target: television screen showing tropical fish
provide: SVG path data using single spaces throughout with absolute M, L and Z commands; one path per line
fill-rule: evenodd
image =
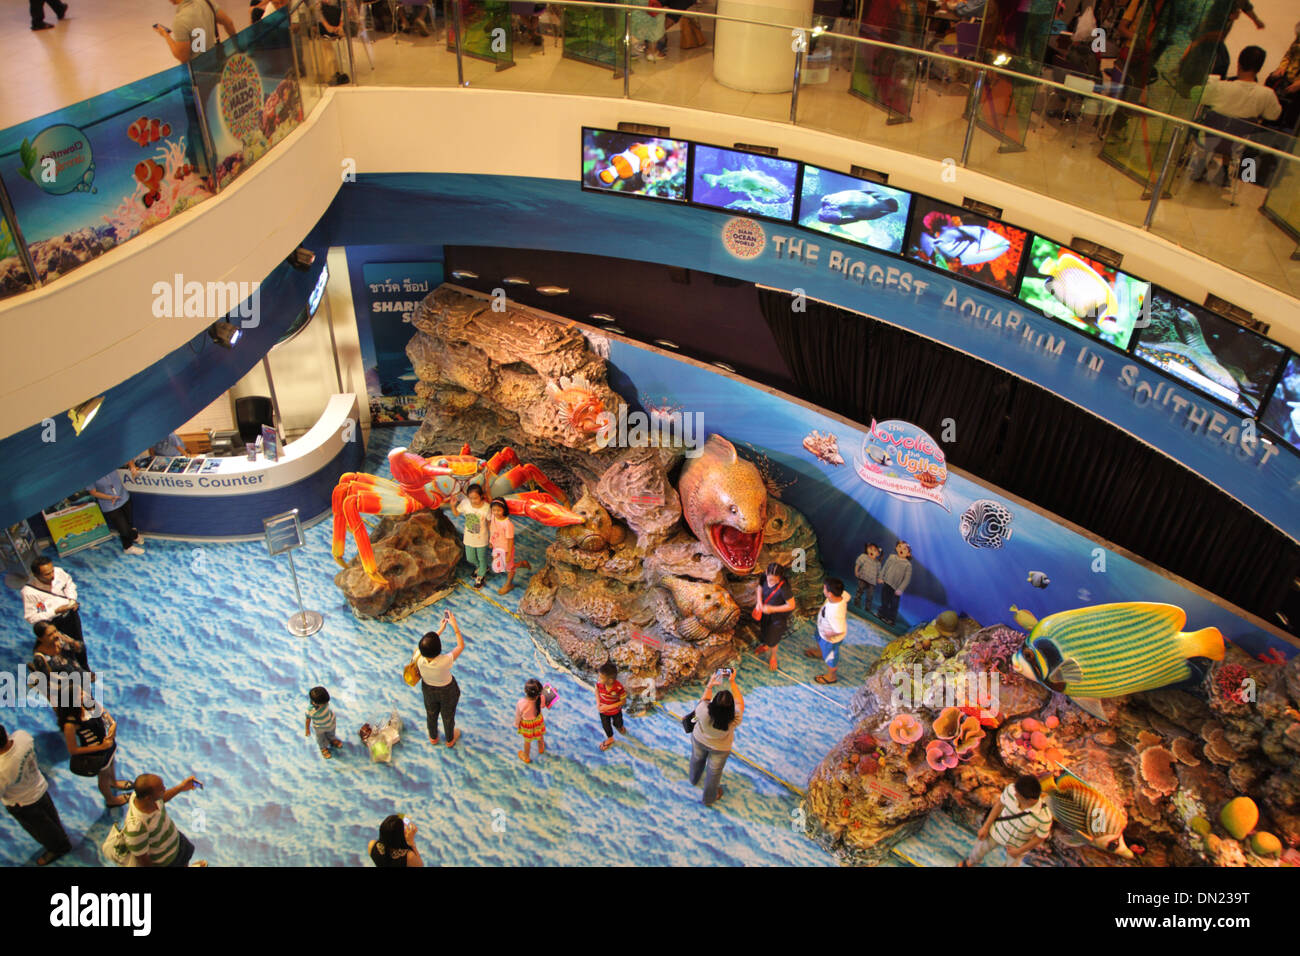
M 689 143 L 683 140 L 648 137 L 635 134 L 588 128 L 584 127 L 582 133 L 582 183 L 585 188 L 682 202 L 686 202 L 688 156 Z
M 966 279 L 1009 294 L 1013 294 L 1028 236 L 1026 231 L 926 197 L 916 196 L 913 203 L 912 227 L 907 250 L 908 258 L 934 266 Z
M 1150 284 L 1109 267 L 1041 236 L 1035 236 L 1030 247 L 1029 258 L 1019 290 L 1020 300 L 1048 316 L 1089 333 L 1122 350 L 1127 350 L 1145 299 L 1150 293 Z
M 895 254 L 901 253 L 905 237 L 911 193 L 815 166 L 805 165 L 799 198 L 797 221 L 800 226 L 852 242 Z
M 690 169 L 691 201 L 696 204 L 790 221 L 793 217 L 799 170 L 798 161 L 703 145 L 696 143 Z
M 1153 287 L 1147 325 L 1139 328 L 1135 355 L 1223 403 L 1252 415 L 1258 412 L 1264 396 L 1285 354 L 1284 347 L 1163 289 Z
M 1289 358 L 1261 418 L 1262 423 L 1281 439 L 1300 452 L 1300 356 L 1293 353 Z

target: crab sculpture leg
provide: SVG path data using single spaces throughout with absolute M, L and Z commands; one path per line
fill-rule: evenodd
M 491 497 L 504 497 L 512 514 L 521 514 L 548 526 L 558 527 L 583 523 L 583 518 L 568 508 L 568 497 L 533 463 L 520 464 L 515 449 L 505 448 L 487 461 L 486 470 L 489 475 L 495 475 L 490 484 Z M 543 490 L 521 492 L 516 490 L 528 484 L 535 484 Z
M 332 555 L 341 566 L 346 566 L 343 556 L 346 544 L 345 534 L 350 531 L 357 545 L 358 554 L 364 570 L 371 579 L 382 586 L 388 583 L 378 571 L 369 536 L 362 515 L 405 515 L 421 510 L 426 506 L 389 479 L 364 473 L 347 473 L 341 477 L 333 492 L 332 499 L 333 528 Z

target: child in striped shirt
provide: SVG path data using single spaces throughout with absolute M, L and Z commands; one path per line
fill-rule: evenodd
M 336 717 L 330 705 L 330 696 L 326 688 L 317 685 L 309 691 L 310 706 L 306 715 L 305 736 L 309 736 L 314 728 L 317 742 L 323 758 L 332 759 L 331 747 L 342 747 L 342 741 L 335 736 Z

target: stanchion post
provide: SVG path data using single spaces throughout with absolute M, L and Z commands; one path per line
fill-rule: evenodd
M 287 552 L 297 602 L 299 610 L 290 616 L 287 622 L 287 628 L 291 634 L 300 637 L 308 637 L 318 632 L 323 625 L 323 615 L 316 611 L 305 609 L 293 559 L 292 552 L 303 544 L 298 508 L 264 519 L 264 532 L 269 554 L 274 556 Z
M 455 49 L 457 65 L 458 86 L 463 87 L 467 85 L 464 78 L 463 62 L 461 45 L 463 40 L 460 0 L 448 0 L 452 7 L 455 30 Z

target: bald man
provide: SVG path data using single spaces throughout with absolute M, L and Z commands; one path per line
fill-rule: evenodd
M 179 794 L 202 786 L 192 774 L 175 787 L 166 788 L 160 776 L 153 774 L 142 774 L 136 778 L 124 826 L 127 848 L 133 858 L 131 865 L 140 866 L 186 867 L 194 853 L 194 846 L 168 817 L 165 804 Z

